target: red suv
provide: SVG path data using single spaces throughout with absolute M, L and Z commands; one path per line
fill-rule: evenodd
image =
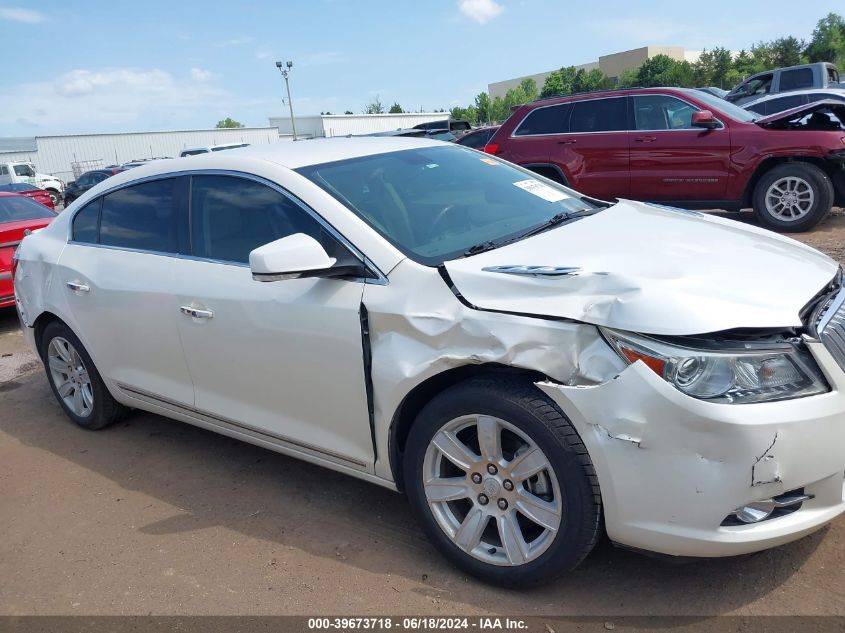
M 690 207 L 738 210 L 752 206 L 760 222 L 781 231 L 802 231 L 811 228 L 827 214 L 833 204 L 845 205 L 845 104 L 823 100 L 763 118 L 715 96 L 697 90 L 674 88 L 653 88 L 599 92 L 540 100 L 518 107 L 483 149 L 599 199 L 626 198 Z

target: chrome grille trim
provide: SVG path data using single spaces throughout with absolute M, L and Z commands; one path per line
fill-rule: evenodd
M 816 314 L 814 328 L 817 338 L 822 342 L 841 368 L 845 371 L 845 286 L 837 292 L 824 301 L 821 308 Z

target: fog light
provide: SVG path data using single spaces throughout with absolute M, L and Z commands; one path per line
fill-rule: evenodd
M 775 503 L 771 500 L 765 500 L 752 503 L 742 507 L 738 508 L 735 512 L 736 517 L 743 523 L 755 523 L 763 520 L 769 517 L 775 509 Z

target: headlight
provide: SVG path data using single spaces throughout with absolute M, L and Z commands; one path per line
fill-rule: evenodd
M 694 349 L 678 346 L 639 335 L 602 328 L 602 333 L 624 360 L 631 364 L 639 360 L 680 391 L 695 398 L 720 403 L 753 403 L 803 397 L 828 392 L 829 388 L 812 358 L 807 352 L 790 343 L 763 345 L 756 343 L 737 343 L 730 348 Z

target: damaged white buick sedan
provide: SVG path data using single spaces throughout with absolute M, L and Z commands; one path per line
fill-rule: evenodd
M 43 360 L 52 390 L 67 415 L 83 429 L 101 429 L 134 408 L 158 413 L 408 493 L 411 506 L 432 543 L 463 570 L 491 582 L 520 586 L 547 581 L 579 564 L 604 530 L 617 544 L 677 556 L 723 556 L 751 552 L 791 541 L 816 530 L 842 512 L 845 453 L 845 294 L 838 263 L 791 239 L 734 221 L 631 201 L 600 202 L 498 159 L 465 148 L 419 139 L 343 138 L 280 144 L 151 164 L 111 177 L 79 198 L 47 228 L 24 239 L 16 256 L 15 293 L 25 336 Z

